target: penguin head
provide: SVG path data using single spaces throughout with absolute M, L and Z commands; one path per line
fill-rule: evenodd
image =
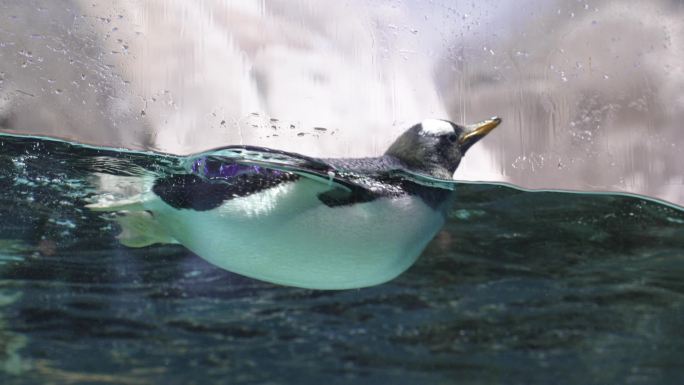
M 386 151 L 386 155 L 394 156 L 414 171 L 422 172 L 437 178 L 446 179 L 451 179 L 466 151 L 474 144 L 500 124 L 502 119 L 495 117 L 476 124 L 462 126 L 446 120 L 428 119 L 407 129 Z

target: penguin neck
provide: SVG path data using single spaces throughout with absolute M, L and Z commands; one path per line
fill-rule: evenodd
M 394 154 L 389 151 L 385 153 L 385 157 L 389 157 L 394 159 L 408 170 L 440 179 L 451 180 L 453 176 L 453 172 L 451 172 L 436 161 L 425 156 L 425 154 L 419 154 L 413 153 L 413 156 L 405 156 Z

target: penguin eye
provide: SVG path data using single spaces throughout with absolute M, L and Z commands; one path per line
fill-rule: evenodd
M 458 140 L 458 136 L 454 133 L 447 135 L 447 140 L 448 138 L 449 142 L 454 143 Z

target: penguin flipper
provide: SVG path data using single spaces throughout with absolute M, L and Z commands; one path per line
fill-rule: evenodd
M 374 194 L 369 190 L 356 186 L 350 191 L 344 189 L 337 188 L 318 194 L 318 199 L 327 206 L 332 208 L 350 205 L 360 203 L 364 203 L 372 201 L 376 199 L 377 195 Z
M 151 213 L 147 211 L 133 211 L 131 212 L 124 212 L 116 218 L 116 222 L 121 226 L 121 232 L 117 237 L 120 243 L 128 247 L 137 248 L 143 247 L 155 244 L 178 244 L 178 242 L 165 231 Z

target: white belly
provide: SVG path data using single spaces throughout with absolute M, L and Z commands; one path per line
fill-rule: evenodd
M 301 178 L 298 182 L 284 184 L 261 193 L 230 200 L 214 210 L 200 212 L 192 210 L 177 210 L 157 199 L 146 204 L 166 231 L 193 252 L 214 264 L 231 271 L 261 280 L 287 285 L 320 289 L 338 289 L 364 287 L 385 282 L 397 276 L 413 264 L 423 249 L 443 224 L 443 216 L 416 197 L 384 198 L 371 202 L 331 208 L 321 203 L 315 195 L 328 189 L 324 184 Z

